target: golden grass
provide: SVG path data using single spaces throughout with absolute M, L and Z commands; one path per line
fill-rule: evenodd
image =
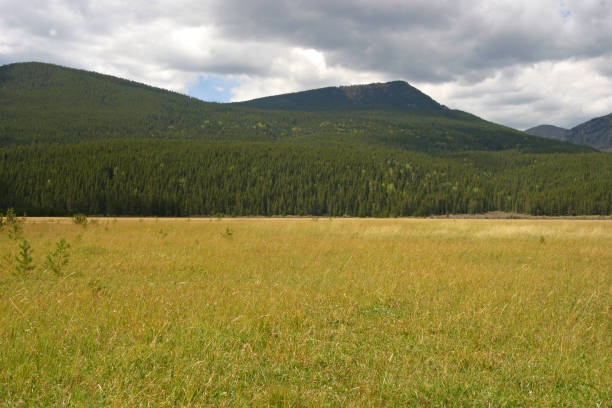
M 438 406 L 576 406 L 609 406 L 612 399 L 612 222 L 560 220 L 277 219 L 100 219 L 84 228 L 66 219 L 28 219 L 23 236 L 32 244 L 37 269 L 29 276 L 16 276 L 6 260 L 0 275 L 0 406 Z M 71 244 L 71 260 L 63 276 L 56 276 L 43 268 L 44 257 L 61 236 Z M 16 253 L 17 243 L 1 233 L 1 254 Z

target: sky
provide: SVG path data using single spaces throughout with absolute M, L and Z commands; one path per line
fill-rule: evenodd
M 329 86 L 405 80 L 445 105 L 473 113 L 485 119 L 520 129 L 542 124 L 572 127 L 589 119 L 612 113 L 612 1 L 604 0 L 181 0 L 0 0 L 0 65 L 16 62 L 41 61 L 113 75 L 188 94 L 204 100 L 221 102 L 246 100 L 258 97 Z

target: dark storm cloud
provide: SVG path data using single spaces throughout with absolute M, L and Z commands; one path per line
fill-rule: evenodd
M 353 69 L 386 72 L 396 75 L 409 76 L 412 80 L 441 79 L 449 77 L 445 70 L 433 65 L 431 56 L 442 50 L 444 37 L 452 32 L 453 24 L 462 2 L 405 2 L 381 1 L 375 2 L 351 1 L 298 1 L 292 0 L 261 2 L 231 1 L 217 3 L 213 9 L 215 25 L 224 37 L 237 39 L 246 38 L 285 43 L 304 48 L 312 48 L 325 52 L 330 64 L 346 66 Z M 240 13 L 231 13 L 237 9 L 241 9 Z M 447 50 L 450 55 L 452 50 Z
M 255 1 L 227 0 L 216 4 L 212 9 L 215 25 L 225 37 L 237 39 L 246 38 L 280 42 L 325 51 L 329 56 L 329 62 L 358 69 L 386 72 L 419 81 L 448 81 L 463 77 L 477 82 L 492 69 L 547 60 L 557 60 L 573 57 L 593 57 L 612 50 L 612 2 L 581 2 L 569 18 L 563 16 L 559 3 L 552 1 L 529 6 L 523 2 L 425 1 L 307 1 L 289 0 Z

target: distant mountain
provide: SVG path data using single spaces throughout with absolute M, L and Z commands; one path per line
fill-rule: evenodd
M 403 81 L 394 81 L 385 83 L 375 83 L 364 85 L 329 87 L 255 99 L 236 104 L 261 109 L 314 111 L 331 110 L 386 110 L 390 109 L 403 110 L 410 110 L 434 113 L 448 112 L 450 110 L 430 97 Z
M 590 120 L 571 129 L 565 139 L 573 143 L 591 146 L 603 151 L 608 151 L 612 152 L 612 112 L 611 114 Z
M 569 130 L 563 128 L 551 125 L 540 125 L 535 127 L 525 130 L 526 133 L 536 136 L 559 140 L 566 140 L 565 138 L 566 132 Z
M 571 129 L 566 129 L 550 125 L 541 125 L 526 130 L 525 132 L 532 135 L 569 142 L 574 144 L 590 146 L 602 151 L 612 151 L 612 114 L 590 120 Z

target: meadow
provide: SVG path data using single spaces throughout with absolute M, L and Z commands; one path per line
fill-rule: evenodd
M 90 219 L 86 225 L 76 225 L 71 218 L 28 218 L 17 238 L 10 239 L 5 227 L 0 236 L 0 406 L 159 406 L 272 406 L 303 407 L 349 406 L 612 407 L 612 220 L 344 219 L 340 218 Z M 61 237 L 66 239 L 68 260 L 54 272 L 46 258 L 53 254 Z M 25 238 L 33 249 L 31 268 L 19 268 L 19 252 Z

